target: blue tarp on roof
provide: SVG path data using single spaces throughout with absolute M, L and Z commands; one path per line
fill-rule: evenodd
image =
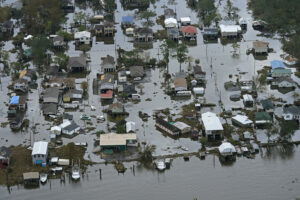
M 122 23 L 133 23 L 134 18 L 132 17 L 134 16 L 123 16 L 122 19 Z
M 285 68 L 286 67 L 282 61 L 277 60 L 273 60 L 272 62 L 271 60 L 271 65 L 272 69 L 283 68 Z
M 11 99 L 10 104 L 19 104 L 19 96 L 13 96 Z

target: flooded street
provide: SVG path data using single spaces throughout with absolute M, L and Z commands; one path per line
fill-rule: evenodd
M 80 182 L 66 181 L 66 184 L 61 184 L 59 180 L 52 179 L 44 186 L 41 185 L 39 189 L 25 190 L 16 186 L 11 188 L 11 194 L 8 193 L 7 188 L 0 188 L 1 195 L 0 199 L 22 200 L 39 199 L 53 200 L 58 199 L 83 199 L 87 197 L 90 199 L 101 199 L 106 200 L 113 199 L 117 200 L 126 199 L 138 200 L 161 199 L 189 200 L 194 198 L 210 200 L 220 199 L 227 200 L 237 199 L 250 200 L 293 200 L 300 197 L 299 189 L 300 185 L 300 176 L 299 172 L 300 160 L 300 149 L 295 147 L 295 151 L 283 154 L 277 151 L 273 152 L 272 156 L 263 155 L 259 155 L 254 159 L 238 158 L 236 162 L 230 166 L 222 166 L 216 156 L 208 156 L 205 161 L 193 156 L 189 162 L 184 162 L 182 158 L 175 159 L 172 164 L 171 169 L 161 173 L 143 168 L 136 167 L 135 176 L 130 168 L 134 163 L 125 163 L 127 170 L 124 175 L 116 172 L 112 165 L 95 165 L 89 168 L 88 172 Z M 100 180 L 98 171 L 100 167 L 102 170 L 102 180 Z

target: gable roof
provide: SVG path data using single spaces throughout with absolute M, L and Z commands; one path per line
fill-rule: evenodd
M 197 34 L 197 28 L 193 26 L 183 26 L 181 29 L 183 33 L 196 34 Z
M 128 140 L 136 140 L 137 138 L 135 133 L 125 134 L 118 134 L 112 133 L 108 133 L 106 134 L 101 134 L 100 137 L 100 146 L 107 146 L 126 145 Z
M 201 115 L 202 121 L 206 132 L 207 131 L 214 131 L 223 130 L 223 127 L 219 119 L 216 115 L 215 113 L 210 112 L 206 112 Z
M 254 41 L 253 44 L 253 48 L 257 48 L 266 47 L 267 48 L 269 44 L 268 42 L 258 41 Z
M 266 100 L 261 100 L 260 102 L 262 105 L 263 109 L 267 110 L 274 109 L 274 105 L 272 101 L 268 99 L 264 99 Z
M 45 155 L 47 154 L 48 146 L 48 142 L 42 141 L 38 141 L 40 142 L 35 142 L 33 146 L 32 155 L 36 155 L 38 154 Z
M 272 121 L 272 118 L 268 112 L 256 112 L 255 115 L 255 119 L 256 121 L 260 121 L 265 120 Z
M 140 77 L 144 76 L 144 67 L 142 66 L 134 66 L 130 67 L 130 76 L 133 77 Z
M 86 67 L 86 57 L 82 56 L 77 56 L 75 57 L 70 57 L 68 61 L 67 68 L 70 69 L 74 67 Z
M 283 113 L 286 114 L 300 115 L 300 107 L 298 106 L 292 105 L 294 106 L 284 107 L 283 109 Z
M 177 87 L 187 87 L 187 83 L 185 79 L 186 78 L 178 78 L 174 80 L 174 86 Z

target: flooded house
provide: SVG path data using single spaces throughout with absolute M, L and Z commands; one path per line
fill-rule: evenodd
M 142 66 L 131 66 L 130 69 L 130 77 L 135 78 L 143 78 L 145 75 L 144 67 Z
M 126 123 L 126 133 L 135 133 L 136 131 L 136 123 L 131 121 L 127 122 Z
M 68 135 L 69 136 L 74 135 L 74 134 L 79 132 L 81 128 L 79 125 L 77 125 L 73 120 L 70 124 L 61 129 L 62 130 L 62 134 Z
M 24 185 L 27 186 L 39 186 L 40 178 L 39 172 L 26 172 L 28 173 L 23 173 L 23 177 Z
M 134 31 L 134 37 L 136 42 L 152 42 L 153 40 L 153 33 L 152 29 L 144 27 L 142 28 L 136 28 Z
M 240 35 L 241 31 L 242 31 L 240 26 L 236 25 L 226 25 L 220 24 L 222 25 L 219 25 L 220 32 L 222 37 L 224 38 L 228 38 L 237 37 Z
M 251 127 L 253 123 L 253 121 L 249 119 L 246 115 L 237 115 L 233 117 L 232 118 L 232 124 L 240 127 Z
M 183 122 L 178 121 L 173 124 L 173 125 L 179 129 L 181 134 L 187 134 L 191 132 L 192 131 L 192 127 L 187 124 Z
M 43 90 L 42 96 L 43 102 L 42 108 L 44 116 L 45 115 L 56 115 L 57 113 L 58 104 L 60 103 L 60 98 L 59 100 L 60 95 L 59 92 L 59 88 L 55 87 L 51 88 L 46 88 L 44 92 Z
M 204 28 L 203 31 L 203 38 L 208 40 L 210 39 L 214 40 L 218 38 L 219 34 L 219 32 L 218 28 Z
M 165 28 L 169 29 L 170 28 L 177 28 L 178 26 L 177 20 L 174 18 L 166 18 L 164 21 Z
M 237 153 L 235 148 L 231 143 L 227 142 L 223 142 L 218 148 L 219 153 L 220 155 L 221 161 L 228 161 L 235 160 L 236 153 Z
M 6 35 L 10 35 L 12 34 L 14 29 L 14 25 L 13 21 L 9 20 L 5 21 L 4 23 L 0 23 L 0 30 L 2 34 Z
M 189 17 L 182 17 L 181 16 L 180 21 L 181 26 L 187 26 L 191 25 L 191 18 Z
M 131 27 L 134 27 L 134 17 L 132 16 L 123 16 L 122 18 L 121 27 L 124 29 Z
M 85 56 L 81 55 L 81 56 L 70 57 L 67 64 L 67 68 L 69 72 L 82 72 L 86 70 L 87 70 L 87 60 Z
M 184 38 L 189 39 L 196 39 L 197 37 L 197 28 L 193 26 L 189 26 L 191 25 L 187 26 L 182 26 L 181 29 L 182 34 Z
M 1 148 L 0 146 L 0 169 L 4 169 L 9 166 L 11 157 L 11 149 L 7 147 L 2 146 Z
M 174 10 L 169 8 L 165 8 L 167 9 L 164 9 L 164 17 L 165 19 L 170 18 L 176 18 L 176 14 Z
M 130 85 L 128 84 L 124 84 L 122 85 L 118 85 L 118 92 L 121 96 L 122 94 L 125 95 L 130 98 L 133 96 L 131 95 L 137 94 L 137 90 L 135 89 L 135 85 L 131 84 Z
M 270 123 L 272 123 L 273 119 L 271 115 L 267 112 L 256 112 L 255 115 L 255 124 L 257 127 L 261 127 Z
M 27 103 L 26 96 L 13 96 L 10 101 L 9 108 L 9 110 L 18 110 L 25 111 L 27 107 Z
M 180 133 L 180 129 L 175 126 L 171 123 L 170 123 L 164 119 L 160 117 L 157 117 L 156 120 L 155 126 L 159 129 L 168 134 L 174 136 L 179 136 L 181 132 Z
M 269 44 L 268 42 L 258 41 L 254 41 L 253 44 L 253 50 L 254 54 L 267 54 L 269 49 Z
M 205 80 L 206 76 L 206 72 L 203 71 L 201 66 L 200 65 L 196 65 L 194 66 L 193 67 L 193 74 L 195 79 L 198 80 Z
M 273 103 L 272 100 L 268 99 L 265 99 L 260 101 L 263 111 L 270 113 L 274 113 L 274 110 L 275 108 Z
M 28 85 L 28 81 L 24 79 L 21 78 L 20 80 L 20 78 L 18 79 L 15 81 L 14 80 L 13 87 L 14 91 L 17 91 L 25 93 L 27 92 L 29 87 Z
M 39 165 L 43 163 L 47 163 L 48 153 L 48 142 L 42 141 L 37 141 L 39 142 L 34 142 L 32 152 L 32 161 L 33 165 Z
M 179 30 L 176 26 L 176 28 L 168 28 L 167 31 L 167 35 L 168 39 L 170 39 L 176 41 L 179 39 Z
M 187 83 L 185 78 L 175 78 L 173 83 L 174 85 L 174 89 L 175 93 L 177 93 L 181 91 L 187 91 Z
M 110 37 L 114 36 L 115 31 L 115 27 L 113 22 L 111 22 L 105 21 L 100 24 L 96 24 L 93 29 L 96 36 L 101 36 Z
M 126 150 L 127 146 L 132 145 L 137 143 L 137 137 L 135 133 L 118 134 L 114 133 L 108 133 L 106 134 L 101 134 L 100 137 L 100 146 L 101 150 L 110 149 L 122 150 Z
M 90 32 L 86 31 L 79 31 L 81 32 L 76 32 L 74 35 L 74 37 L 76 45 L 87 44 L 85 45 L 90 45 L 92 41 L 91 34 Z
M 114 72 L 116 71 L 116 64 L 114 59 L 115 58 L 109 55 L 105 56 L 107 57 L 102 57 L 101 60 L 102 61 L 101 66 L 101 70 L 103 73 Z
M 253 95 L 246 94 L 244 95 L 243 96 L 243 102 L 246 108 L 247 107 L 252 107 L 254 104 L 254 100 L 252 96 Z
M 272 85 L 273 87 L 284 88 L 293 88 L 297 87 L 297 84 L 296 83 L 292 78 L 288 77 L 282 77 L 275 79 L 272 81 Z
M 100 78 L 100 96 L 101 100 L 111 100 L 113 97 L 115 86 L 115 84 L 114 75 L 110 74 L 102 74 Z
M 150 3 L 150 1 L 132 0 L 121 0 L 121 3 L 125 9 L 145 9 L 149 7 Z
M 219 140 L 222 138 L 223 130 L 224 130 L 219 118 L 218 118 L 216 114 L 211 112 L 208 112 L 201 114 L 202 122 L 205 134 L 209 141 L 210 140 Z
M 283 107 L 283 115 L 282 113 L 284 120 L 298 120 L 296 121 L 300 122 L 300 107 L 298 106 L 294 106 L 294 105 L 292 106 L 287 106 Z
M 116 102 L 118 103 L 114 103 L 108 106 L 110 107 L 108 108 L 109 112 L 113 115 L 121 115 L 125 114 L 125 109 L 123 104 Z
M 290 77 L 292 73 L 291 69 L 275 68 L 277 69 L 272 69 L 271 75 L 272 73 L 272 78 L 288 77 Z
M 66 41 L 65 43 L 64 38 L 63 36 L 55 35 L 50 35 L 50 37 L 52 44 L 53 48 L 57 49 L 61 49 L 65 47 L 66 45 Z
M 68 91 L 63 95 L 63 102 L 65 103 L 69 103 L 73 101 L 81 101 L 83 97 L 83 92 L 82 90 L 72 89 Z

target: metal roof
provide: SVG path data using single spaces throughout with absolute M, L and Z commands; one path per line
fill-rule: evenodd
M 48 146 L 48 142 L 42 141 L 38 141 L 40 142 L 35 142 L 33 146 L 32 155 L 38 155 L 36 154 L 45 155 L 47 154 Z

